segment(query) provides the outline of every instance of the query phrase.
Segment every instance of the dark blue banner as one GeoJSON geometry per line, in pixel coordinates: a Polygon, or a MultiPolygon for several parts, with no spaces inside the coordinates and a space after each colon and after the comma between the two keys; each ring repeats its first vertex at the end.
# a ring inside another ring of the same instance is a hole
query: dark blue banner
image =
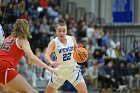
{"type": "Polygon", "coordinates": [[[112,18],[114,24],[118,23],[121,24],[127,24],[131,23],[129,24],[133,23],[134,13],[134,0],[113,0],[112,16],[113,20],[112,18]]]}

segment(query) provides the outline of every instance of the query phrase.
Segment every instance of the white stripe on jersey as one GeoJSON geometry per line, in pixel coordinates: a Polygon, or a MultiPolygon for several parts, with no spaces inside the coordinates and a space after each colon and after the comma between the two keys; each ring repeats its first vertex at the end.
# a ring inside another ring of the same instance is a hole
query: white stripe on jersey
{"type": "Polygon", "coordinates": [[[1,25],[0,26],[0,46],[2,44],[5,38],[3,29],[1,25]]]}

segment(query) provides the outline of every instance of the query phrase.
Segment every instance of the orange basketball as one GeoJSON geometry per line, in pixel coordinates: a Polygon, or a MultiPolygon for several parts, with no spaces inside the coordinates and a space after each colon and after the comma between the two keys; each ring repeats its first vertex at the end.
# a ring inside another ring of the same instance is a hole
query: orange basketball
{"type": "Polygon", "coordinates": [[[73,53],[73,56],[76,62],[81,63],[85,62],[88,58],[88,52],[85,48],[79,47],[78,49],[77,47],[73,53]]]}

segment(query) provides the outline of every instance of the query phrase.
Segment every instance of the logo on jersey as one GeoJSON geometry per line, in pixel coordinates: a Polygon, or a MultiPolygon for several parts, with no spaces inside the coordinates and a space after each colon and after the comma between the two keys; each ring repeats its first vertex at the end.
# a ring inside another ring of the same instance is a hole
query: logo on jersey
{"type": "Polygon", "coordinates": [[[3,43],[1,49],[4,50],[9,51],[10,48],[14,41],[14,38],[9,38],[11,39],[7,38],[3,43]]]}
{"type": "Polygon", "coordinates": [[[67,48],[64,48],[58,49],[59,53],[63,53],[70,52],[74,50],[74,48],[75,47],[71,46],[67,48]]]}

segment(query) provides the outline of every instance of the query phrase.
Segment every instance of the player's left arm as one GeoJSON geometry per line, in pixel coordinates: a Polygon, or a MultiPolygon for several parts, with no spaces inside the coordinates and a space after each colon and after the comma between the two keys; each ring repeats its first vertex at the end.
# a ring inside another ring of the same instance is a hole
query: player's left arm
{"type": "Polygon", "coordinates": [[[74,49],[78,48],[78,45],[76,41],[75,37],[71,36],[73,40],[74,44],[74,49]]]}

